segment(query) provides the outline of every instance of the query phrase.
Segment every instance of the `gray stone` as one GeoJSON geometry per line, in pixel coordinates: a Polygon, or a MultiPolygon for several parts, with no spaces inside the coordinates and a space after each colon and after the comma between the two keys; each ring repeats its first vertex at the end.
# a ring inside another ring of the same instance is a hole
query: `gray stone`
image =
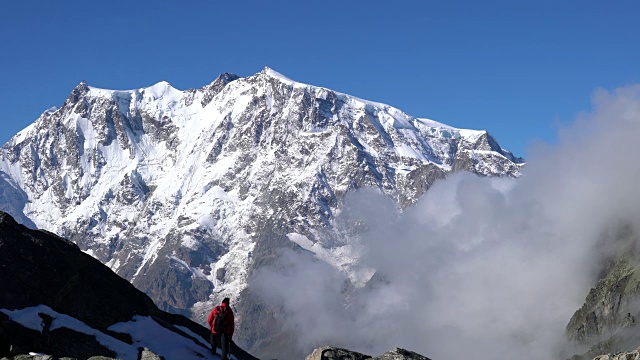
{"type": "Polygon", "coordinates": [[[430,359],[414,352],[399,348],[395,349],[377,357],[374,357],[345,349],[328,346],[324,346],[316,349],[310,355],[306,357],[306,360],[363,360],[367,359],[376,360],[430,360],[430,359]]]}
{"type": "Polygon", "coordinates": [[[430,359],[417,353],[400,348],[397,348],[392,351],[386,353],[378,357],[375,357],[371,360],[430,360],[430,359]]]}
{"type": "Polygon", "coordinates": [[[313,353],[307,356],[305,360],[360,360],[371,359],[371,356],[366,355],[344,349],[327,346],[323,346],[325,347],[318,348],[313,351],[313,353]]]}
{"type": "Polygon", "coordinates": [[[140,357],[139,360],[165,360],[163,357],[156,354],[147,348],[143,348],[141,351],[140,357]]]}

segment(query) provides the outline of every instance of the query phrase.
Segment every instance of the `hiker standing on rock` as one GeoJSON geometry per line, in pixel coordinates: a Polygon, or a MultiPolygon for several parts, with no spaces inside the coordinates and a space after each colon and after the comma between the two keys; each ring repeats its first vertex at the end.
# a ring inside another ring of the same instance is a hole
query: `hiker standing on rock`
{"type": "Polygon", "coordinates": [[[225,297],[220,305],[215,307],[212,311],[208,318],[208,323],[210,326],[212,332],[210,336],[210,341],[213,354],[216,354],[217,348],[221,348],[222,353],[221,358],[223,360],[228,360],[230,352],[230,345],[234,330],[234,315],[229,303],[230,299],[225,297]]]}

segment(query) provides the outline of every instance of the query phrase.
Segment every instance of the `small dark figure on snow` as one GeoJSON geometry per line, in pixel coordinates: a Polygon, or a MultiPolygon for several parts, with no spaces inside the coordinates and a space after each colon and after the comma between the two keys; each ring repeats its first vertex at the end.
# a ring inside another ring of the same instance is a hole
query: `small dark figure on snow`
{"type": "Polygon", "coordinates": [[[212,347],[212,351],[215,355],[217,348],[221,348],[222,353],[221,358],[223,360],[228,360],[230,352],[230,345],[234,330],[234,315],[229,303],[229,298],[224,298],[221,305],[215,307],[212,311],[208,318],[208,323],[212,331],[210,338],[210,342],[212,347]]]}

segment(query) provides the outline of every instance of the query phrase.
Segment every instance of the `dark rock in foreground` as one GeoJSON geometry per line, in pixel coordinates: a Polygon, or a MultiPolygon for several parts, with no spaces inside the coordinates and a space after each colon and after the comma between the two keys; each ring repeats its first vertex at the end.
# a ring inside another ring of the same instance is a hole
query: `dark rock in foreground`
{"type": "MultiPolygon", "coordinates": [[[[0,212],[0,319],[0,356],[19,356],[31,352],[48,354],[55,358],[69,357],[83,359],[99,356],[110,358],[138,359],[142,356],[161,352],[146,344],[139,338],[152,330],[164,337],[159,341],[154,341],[167,353],[176,355],[176,350],[161,343],[166,339],[185,347],[183,352],[194,358],[212,358],[207,341],[210,330],[182,316],[161,311],[147,296],[92,257],[84,253],[72,242],[43,231],[29,229],[17,223],[7,213],[0,212]],[[115,349],[127,355],[117,354],[115,349]]],[[[233,345],[234,354],[239,359],[256,359],[233,345]]]]}
{"type": "Polygon", "coordinates": [[[344,349],[326,346],[314,350],[305,360],[363,360],[367,359],[376,360],[430,360],[429,358],[407,350],[399,348],[395,349],[377,357],[373,357],[360,353],[344,349]]]}

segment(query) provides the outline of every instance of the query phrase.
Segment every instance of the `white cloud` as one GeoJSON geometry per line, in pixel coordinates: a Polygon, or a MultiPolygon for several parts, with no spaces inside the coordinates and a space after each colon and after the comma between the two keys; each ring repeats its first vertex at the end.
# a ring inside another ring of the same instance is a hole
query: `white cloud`
{"type": "Polygon", "coordinates": [[[574,311],[580,307],[589,289],[595,282],[600,262],[608,248],[602,239],[604,234],[622,224],[632,224],[640,218],[640,164],[638,147],[640,136],[640,85],[610,91],[598,90],[592,98],[593,111],[579,115],[574,123],[559,131],[559,145],[536,148],[519,180],[480,178],[470,174],[457,174],[435,184],[415,206],[400,213],[390,201],[373,191],[363,191],[350,197],[338,222],[367,229],[361,239],[367,251],[360,260],[362,265],[377,269],[389,280],[373,288],[353,293],[347,301],[342,292],[345,277],[322,263],[313,263],[293,252],[283,253],[281,270],[265,270],[258,275],[269,284],[265,294],[292,314],[289,325],[298,330],[302,346],[310,348],[320,343],[333,343],[375,355],[399,345],[441,360],[472,357],[480,359],[513,358],[538,360],[554,358],[564,347],[564,329],[574,311]]]}

